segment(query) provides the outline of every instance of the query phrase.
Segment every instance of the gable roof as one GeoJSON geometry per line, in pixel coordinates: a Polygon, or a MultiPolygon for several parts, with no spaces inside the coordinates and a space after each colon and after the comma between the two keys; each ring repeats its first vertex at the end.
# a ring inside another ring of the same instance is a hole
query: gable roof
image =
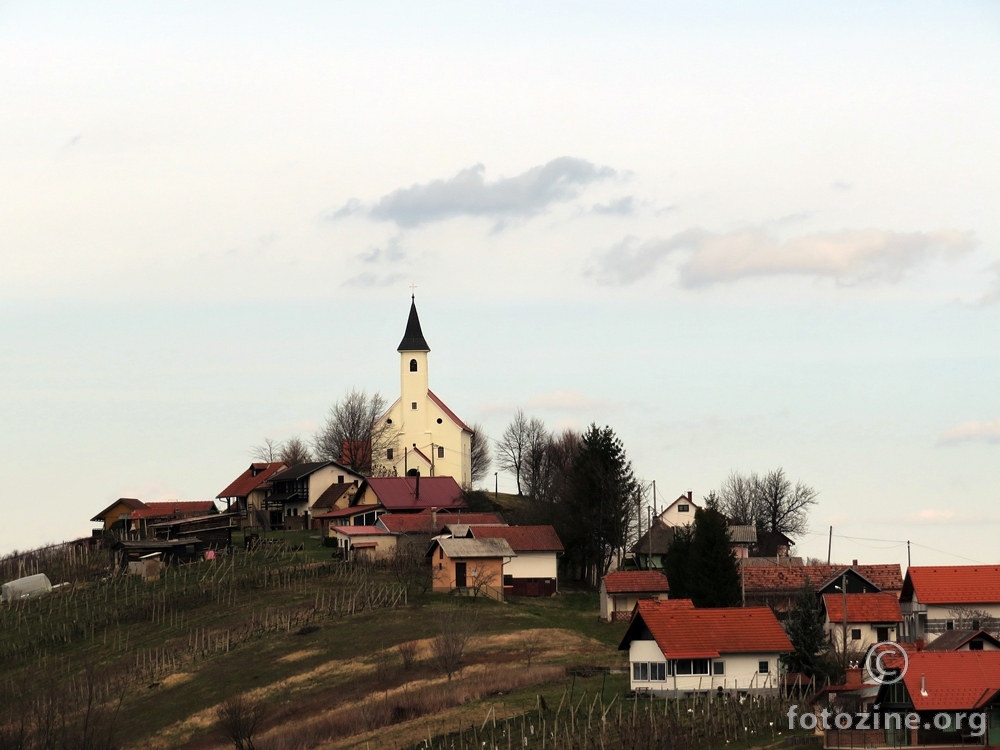
{"type": "Polygon", "coordinates": [[[134,511],[129,515],[132,520],[155,518],[170,518],[181,514],[198,513],[219,513],[214,501],[171,501],[167,502],[148,502],[145,507],[134,511]]]}
{"type": "Polygon", "coordinates": [[[678,528],[667,524],[657,516],[652,526],[641,536],[632,550],[633,554],[664,554],[673,542],[677,532],[678,528]]]}
{"type": "Polygon", "coordinates": [[[728,525],[727,532],[730,543],[739,544],[755,544],[757,541],[757,530],[756,526],[750,525],[728,525]]]}
{"type": "Polygon", "coordinates": [[[123,504],[132,511],[147,507],[146,504],[135,498],[119,498],[96,515],[90,520],[93,522],[99,522],[104,521],[104,516],[118,505],[123,504]]]}
{"type": "Polygon", "coordinates": [[[331,526],[331,530],[349,537],[356,536],[384,536],[390,533],[377,526],[372,525],[362,526],[351,525],[349,526],[331,526]]]}
{"type": "Polygon", "coordinates": [[[419,513],[387,513],[379,516],[379,524],[391,532],[399,534],[420,533],[436,534],[447,525],[455,523],[482,525],[503,525],[503,521],[495,513],[438,513],[436,519],[426,510],[419,513]]]}
{"type": "MultiPolygon", "coordinates": [[[[700,509],[701,507],[698,503],[693,500],[693,493],[684,493],[667,506],[658,514],[658,518],[663,516],[668,511],[675,506],[682,503],[691,505],[694,510],[700,509]]],[[[694,515],[692,512],[692,520],[694,515]]]]}
{"type": "Polygon", "coordinates": [[[771,609],[767,607],[727,608],[711,608],[701,609],[670,606],[670,601],[640,600],[633,611],[632,621],[618,650],[624,650],[647,629],[667,659],[714,658],[726,653],[780,653],[793,651],[792,644],[771,609]]]}
{"type": "Polygon", "coordinates": [[[505,539],[440,538],[433,540],[426,556],[431,556],[438,545],[449,558],[479,558],[516,557],[516,554],[505,539]]]}
{"type": "Polygon", "coordinates": [[[605,590],[610,594],[645,593],[669,593],[669,583],[667,578],[663,573],[656,571],[617,571],[607,574],[603,578],[605,590]]]}
{"type": "MultiPolygon", "coordinates": [[[[318,470],[327,466],[334,465],[334,461],[320,461],[318,462],[305,462],[286,469],[275,474],[271,478],[272,483],[298,480],[306,477],[318,470]]],[[[346,468],[336,464],[339,468],[356,476],[356,473],[346,468]]]]}
{"type": "Polygon", "coordinates": [[[256,462],[252,464],[220,493],[215,497],[220,498],[245,498],[254,490],[266,483],[276,473],[285,467],[284,462],[256,462]]]}
{"type": "Polygon", "coordinates": [[[382,506],[388,511],[417,511],[429,508],[457,510],[467,508],[464,494],[454,478],[447,476],[439,477],[368,477],[355,496],[355,502],[362,497],[365,485],[371,488],[382,506]]]}
{"type": "Polygon", "coordinates": [[[398,347],[397,351],[401,352],[408,351],[430,352],[430,349],[422,333],[418,315],[415,305],[415,297],[411,297],[411,305],[404,335],[398,347]]]}
{"type": "Polygon", "coordinates": [[[864,579],[870,582],[881,591],[899,591],[903,586],[901,570],[899,564],[854,565],[856,566],[830,565],[792,565],[788,566],[754,565],[740,565],[745,591],[790,594],[801,589],[807,577],[817,590],[849,569],[853,570],[864,579]]]}
{"type": "Polygon", "coordinates": [[[333,508],[336,502],[346,493],[351,489],[356,489],[352,482],[337,482],[332,484],[320,494],[313,506],[314,509],[333,508]]]}
{"type": "MultiPolygon", "coordinates": [[[[909,666],[903,678],[908,693],[916,711],[970,710],[979,708],[993,701],[1000,690],[1000,651],[954,651],[938,652],[925,650],[909,654],[909,666]]],[[[889,657],[884,660],[885,666],[893,666],[889,657]]]]}
{"type": "Polygon", "coordinates": [[[463,430],[471,433],[472,429],[451,410],[440,398],[429,389],[427,390],[428,397],[459,427],[463,430]]]}
{"type": "Polygon", "coordinates": [[[515,552],[560,552],[565,551],[563,545],[552,525],[518,526],[480,525],[471,525],[472,536],[477,539],[505,539],[515,552]]]}
{"type": "MultiPolygon", "coordinates": [[[[847,623],[898,623],[903,621],[897,595],[890,593],[868,593],[854,594],[850,593],[846,595],[847,605],[847,623]]],[[[844,614],[844,594],[824,594],[822,598],[824,608],[830,621],[836,623],[843,622],[844,614]]]]}
{"type": "Polygon", "coordinates": [[[977,604],[1000,603],[1000,566],[969,566],[912,566],[908,568],[900,597],[901,601],[911,601],[914,593],[921,604],[977,604]]]}
{"type": "Polygon", "coordinates": [[[925,650],[932,651],[953,651],[961,648],[974,639],[980,639],[991,643],[1000,650],[1000,639],[985,630],[951,630],[939,635],[935,639],[925,646],[925,650]]]}

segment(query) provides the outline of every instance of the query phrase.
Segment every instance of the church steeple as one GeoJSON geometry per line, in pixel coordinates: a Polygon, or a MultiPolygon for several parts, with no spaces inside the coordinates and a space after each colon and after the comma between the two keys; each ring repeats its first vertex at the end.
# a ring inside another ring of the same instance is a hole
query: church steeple
{"type": "Polygon", "coordinates": [[[399,345],[397,351],[402,352],[429,352],[430,349],[423,335],[415,305],[415,296],[411,296],[411,306],[407,323],[403,338],[399,345]]]}

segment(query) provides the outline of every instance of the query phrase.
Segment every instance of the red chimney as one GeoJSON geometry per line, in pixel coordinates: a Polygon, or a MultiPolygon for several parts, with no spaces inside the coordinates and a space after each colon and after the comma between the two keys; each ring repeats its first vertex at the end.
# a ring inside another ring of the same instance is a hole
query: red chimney
{"type": "Polygon", "coordinates": [[[849,686],[860,686],[863,684],[862,677],[862,669],[859,667],[850,667],[846,669],[846,684],[849,686]]]}
{"type": "Polygon", "coordinates": [[[856,559],[855,558],[852,562],[852,567],[857,567],[858,565],[858,560],[856,559]]]}
{"type": "Polygon", "coordinates": [[[687,499],[690,503],[692,501],[693,497],[693,493],[690,489],[687,493],[687,499]]]}
{"type": "Polygon", "coordinates": [[[419,500],[420,480],[420,475],[421,474],[417,473],[415,483],[415,499],[419,500]]]}
{"type": "Polygon", "coordinates": [[[924,639],[916,639],[914,642],[917,651],[921,651],[924,650],[926,644],[924,639]]]}

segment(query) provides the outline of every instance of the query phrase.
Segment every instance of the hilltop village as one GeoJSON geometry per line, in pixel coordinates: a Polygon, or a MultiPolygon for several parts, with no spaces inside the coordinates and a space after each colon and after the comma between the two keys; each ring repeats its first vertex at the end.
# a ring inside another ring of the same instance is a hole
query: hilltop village
{"type": "MultiPolygon", "coordinates": [[[[752,744],[768,733],[749,725],[778,717],[795,708],[802,744],[814,736],[825,748],[1000,745],[1000,566],[914,566],[805,560],[795,554],[795,537],[816,497],[811,488],[791,484],[780,471],[731,482],[701,498],[686,490],[662,508],[633,477],[621,443],[609,428],[592,427],[584,434],[549,435],[519,415],[495,447],[498,469],[517,473],[518,495],[473,489],[483,479],[482,436],[430,388],[430,350],[412,299],[399,351],[399,396],[362,423],[360,432],[332,431],[336,459],[279,450],[234,470],[232,481],[211,500],[175,503],[122,497],[94,514],[93,537],[2,560],[1,655],[8,665],[6,701],[29,700],[37,712],[41,694],[20,696],[15,684],[44,652],[47,668],[76,681],[102,663],[109,670],[100,701],[59,714],[68,727],[94,709],[111,747],[131,742],[111,739],[118,719],[105,711],[113,685],[123,685],[119,706],[145,679],[153,690],[194,672],[200,661],[267,637],[314,634],[329,619],[367,614],[372,631],[359,639],[368,658],[383,658],[389,629],[376,618],[409,606],[418,620],[436,606],[448,606],[429,638],[398,641],[400,671],[421,657],[441,668],[448,684],[465,669],[474,635],[502,627],[516,607],[533,606],[540,622],[569,603],[590,645],[549,646],[548,659],[563,671],[539,678],[531,665],[543,630],[518,621],[488,659],[500,663],[526,658],[520,687],[565,679],[574,648],[598,661],[597,674],[616,675],[623,700],[643,701],[648,717],[661,699],[662,733],[704,731],[703,742],[729,741],[727,725],[709,722],[711,700],[740,714],[747,697],[760,712],[733,736],[752,744]],[[869,713],[879,710],[918,719],[869,729],[830,723],[827,718],[845,710],[869,713]],[[157,635],[144,631],[141,652],[124,640],[128,624],[149,621],[165,629],[157,635]],[[232,623],[217,614],[191,629],[185,618],[211,604],[231,606],[232,623]],[[90,644],[85,669],[72,653],[72,643],[90,644]],[[766,521],[775,506],[788,511],[789,526],[766,521]],[[983,724],[958,725],[958,715],[982,717],[983,724]],[[111,635],[116,657],[99,656],[111,635]],[[250,592],[251,604],[240,610],[239,592],[250,592]],[[680,720],[681,701],[694,718],[680,720]]],[[[212,710],[235,747],[251,747],[259,705],[238,693],[212,710]],[[231,725],[253,724],[244,738],[231,725]]],[[[11,714],[0,718],[0,747],[40,747],[41,719],[11,714]],[[2,744],[17,728],[30,742],[2,744]]],[[[547,720],[539,692],[536,718],[547,720]]],[[[536,746],[522,730],[523,747],[536,746]]],[[[327,712],[345,699],[324,703],[327,712]]]]}

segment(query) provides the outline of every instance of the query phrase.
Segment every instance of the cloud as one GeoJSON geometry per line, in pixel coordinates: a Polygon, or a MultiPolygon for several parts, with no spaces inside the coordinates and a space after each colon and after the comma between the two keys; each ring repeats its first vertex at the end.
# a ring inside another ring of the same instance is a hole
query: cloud
{"type": "Polygon", "coordinates": [[[453,177],[399,189],[382,197],[367,211],[355,198],[330,215],[334,219],[364,213],[375,221],[391,221],[402,227],[414,227],[422,224],[461,216],[488,217],[501,220],[537,214],[552,204],[575,199],[588,184],[616,176],[615,169],[595,165],[587,160],[569,157],[559,157],[543,165],[534,167],[515,177],[485,181],[485,166],[478,164],[463,170],[453,177]]]}
{"type": "Polygon", "coordinates": [[[783,240],[758,227],[720,234],[693,227],[669,238],[642,241],[629,237],[598,256],[595,266],[587,272],[601,283],[613,285],[628,285],[652,273],[663,262],[675,254],[681,257],[677,269],[681,287],[698,288],[753,277],[784,275],[801,275],[832,279],[841,284],[898,281],[907,271],[937,256],[953,257],[970,252],[975,243],[971,233],[945,229],[928,232],[902,233],[884,230],[848,230],[808,234],[783,240]]]}
{"type": "Polygon", "coordinates": [[[995,276],[991,285],[987,292],[974,303],[977,306],[985,306],[1000,302],[1000,261],[991,265],[988,270],[992,272],[995,276]]]}
{"type": "Polygon", "coordinates": [[[406,278],[405,274],[399,273],[379,274],[371,272],[365,272],[349,278],[340,285],[343,287],[386,287],[406,278]]]}
{"type": "Polygon", "coordinates": [[[633,196],[627,196],[611,201],[606,204],[595,204],[590,211],[595,214],[604,215],[619,215],[623,216],[632,215],[635,209],[633,196]]]}
{"type": "Polygon", "coordinates": [[[951,428],[942,434],[938,441],[938,445],[956,445],[961,443],[972,442],[1000,443],[1000,417],[991,421],[968,421],[951,428]]]}
{"type": "Polygon", "coordinates": [[[393,263],[403,260],[406,257],[405,252],[400,246],[399,237],[391,237],[384,247],[372,247],[368,251],[358,254],[358,259],[365,263],[377,263],[384,260],[393,263]]]}
{"type": "Polygon", "coordinates": [[[483,405],[480,410],[486,413],[511,413],[520,408],[530,415],[534,412],[570,412],[605,409],[613,406],[612,402],[592,398],[582,393],[574,391],[555,391],[536,395],[522,403],[514,404],[500,404],[496,403],[483,405]]]}

